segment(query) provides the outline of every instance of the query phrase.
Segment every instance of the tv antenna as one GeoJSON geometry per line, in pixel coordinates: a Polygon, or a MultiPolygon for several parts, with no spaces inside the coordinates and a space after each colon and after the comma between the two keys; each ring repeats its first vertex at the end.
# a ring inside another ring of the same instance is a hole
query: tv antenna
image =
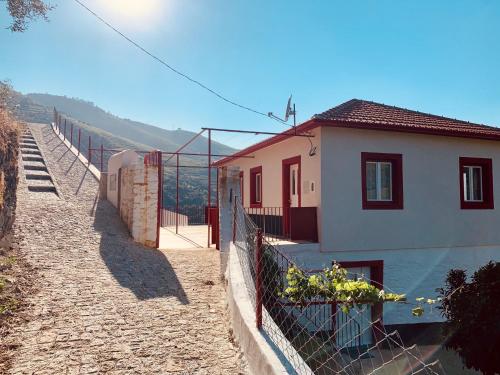
{"type": "MultiPolygon", "coordinates": [[[[292,106],[292,95],[290,95],[290,96],[287,103],[284,119],[279,118],[281,117],[275,116],[272,112],[268,112],[268,116],[280,122],[288,125],[292,126],[287,123],[291,115],[292,117],[293,115],[293,126],[295,134],[296,136],[296,111],[295,104],[294,102],[292,106]]],[[[315,155],[316,153],[316,146],[313,145],[311,140],[308,138],[311,147],[309,153],[311,157],[315,155]]]]}
{"type": "Polygon", "coordinates": [[[293,126],[295,129],[296,125],[296,115],[295,102],[292,106],[291,99],[292,101],[292,95],[290,95],[290,96],[287,103],[287,107],[286,107],[284,119],[282,119],[279,117],[273,114],[273,112],[268,112],[268,116],[271,118],[278,120],[278,121],[283,123],[287,123],[291,115],[292,117],[293,115],[293,126]]]}

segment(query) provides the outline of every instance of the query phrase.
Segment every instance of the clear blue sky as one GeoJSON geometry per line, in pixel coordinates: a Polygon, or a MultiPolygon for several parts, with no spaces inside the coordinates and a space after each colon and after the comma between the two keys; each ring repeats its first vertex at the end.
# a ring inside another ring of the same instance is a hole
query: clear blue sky
{"type": "MultiPolygon", "coordinates": [[[[500,2],[496,0],[456,1],[383,1],[264,1],[222,0],[200,1],[166,0],[82,0],[122,30],[177,68],[241,103],[264,112],[272,111],[282,115],[289,93],[293,93],[300,121],[354,97],[492,125],[500,125],[500,2]],[[127,9],[120,12],[116,4],[121,1],[128,3],[127,9]],[[142,10],[131,9],[142,3],[142,10]]],[[[202,126],[278,131],[286,128],[277,123],[227,105],[166,69],[134,48],[95,19],[72,0],[51,0],[58,7],[49,14],[50,23],[38,21],[24,34],[14,34],[2,28],[0,32],[0,79],[10,79],[15,88],[23,92],[42,92],[77,97],[88,100],[117,115],[142,121],[170,129],[178,127],[195,131],[202,126]]],[[[3,27],[10,21],[1,2],[0,20],[3,27]]],[[[252,139],[233,139],[233,146],[241,146],[252,139]]]]}

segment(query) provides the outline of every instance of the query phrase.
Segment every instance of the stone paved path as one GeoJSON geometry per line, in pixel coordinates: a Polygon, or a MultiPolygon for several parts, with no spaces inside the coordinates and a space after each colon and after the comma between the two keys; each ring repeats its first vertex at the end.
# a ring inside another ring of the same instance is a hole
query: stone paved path
{"type": "Polygon", "coordinates": [[[53,134],[49,126],[30,125],[61,198],[28,191],[22,175],[19,188],[16,231],[23,237],[22,250],[31,264],[37,268],[36,282],[39,292],[29,298],[31,321],[19,328],[7,339],[21,344],[15,353],[11,374],[86,374],[95,373],[118,374],[237,374],[246,372],[240,353],[232,344],[225,309],[224,290],[219,277],[219,258],[216,250],[158,251],[144,248],[132,242],[109,202],[97,200],[97,182],[53,134]]]}

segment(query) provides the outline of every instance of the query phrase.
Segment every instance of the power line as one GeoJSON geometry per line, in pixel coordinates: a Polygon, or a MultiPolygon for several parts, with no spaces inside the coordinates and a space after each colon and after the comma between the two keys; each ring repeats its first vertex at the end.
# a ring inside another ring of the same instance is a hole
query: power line
{"type": "Polygon", "coordinates": [[[90,13],[109,28],[133,45],[140,50],[176,74],[186,79],[219,98],[220,99],[234,106],[265,117],[269,119],[272,119],[283,124],[289,125],[283,120],[271,117],[267,114],[263,112],[238,103],[228,98],[197,80],[178,70],[159,57],[154,54],[126,35],[116,28],[79,0],[73,0],[90,13]]]}

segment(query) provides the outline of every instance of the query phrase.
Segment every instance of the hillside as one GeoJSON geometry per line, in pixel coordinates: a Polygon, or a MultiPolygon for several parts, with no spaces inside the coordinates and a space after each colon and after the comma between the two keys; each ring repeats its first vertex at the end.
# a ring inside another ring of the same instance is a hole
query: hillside
{"type": "MultiPolygon", "coordinates": [[[[30,99],[35,105],[39,105],[50,108],[56,107],[58,111],[78,120],[91,125],[96,128],[104,130],[114,135],[141,143],[157,149],[168,151],[173,151],[188,141],[195,133],[183,130],[177,130],[171,131],[147,124],[119,117],[107,112],[94,104],[94,103],[78,99],[46,94],[27,94],[26,97],[30,99]]],[[[198,139],[186,149],[190,152],[206,152],[207,148],[207,139],[204,137],[198,139]]],[[[234,152],[235,150],[229,147],[216,142],[212,142],[212,149],[214,153],[225,154],[234,152]]]]}
{"type": "MultiPolygon", "coordinates": [[[[92,103],[81,100],[46,94],[33,94],[23,95],[15,91],[10,102],[18,119],[29,122],[49,123],[53,121],[53,107],[55,106],[68,122],[73,124],[75,140],[78,129],[82,131],[81,149],[84,154],[88,154],[88,135],[92,137],[93,147],[99,147],[102,143],[104,148],[115,149],[129,149],[142,150],[161,149],[165,151],[174,151],[192,137],[195,133],[181,130],[171,131],[116,116],[105,111],[92,103]]],[[[207,169],[183,168],[180,172],[180,198],[181,205],[204,205],[206,200],[207,182],[207,169]]],[[[165,184],[164,205],[171,206],[175,201],[175,168],[165,167],[165,184]]],[[[207,141],[206,137],[200,137],[197,141],[187,147],[186,151],[196,153],[205,153],[207,149],[207,141]]],[[[204,165],[207,161],[205,157],[184,157],[180,159],[180,165],[204,165]]],[[[212,149],[214,153],[234,153],[234,149],[216,142],[212,142],[212,149]]],[[[92,160],[96,165],[100,164],[98,152],[92,160]]],[[[104,154],[104,164],[106,164],[110,154],[104,154]]]]}

